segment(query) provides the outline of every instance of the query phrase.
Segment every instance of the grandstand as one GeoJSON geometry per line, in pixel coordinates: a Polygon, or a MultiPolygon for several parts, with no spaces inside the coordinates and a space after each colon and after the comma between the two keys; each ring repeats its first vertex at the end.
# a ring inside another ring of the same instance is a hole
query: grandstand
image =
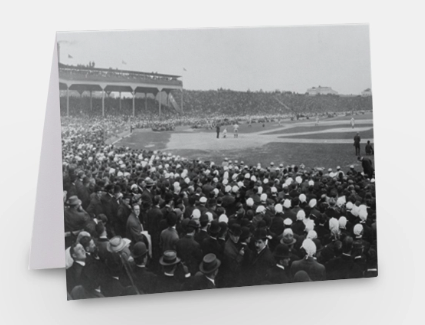
{"type": "Polygon", "coordinates": [[[174,100],[170,103],[169,97],[172,90],[178,90],[182,91],[183,84],[177,75],[160,74],[125,70],[96,68],[93,66],[72,66],[59,64],[59,82],[60,90],[65,93],[65,99],[66,115],[70,116],[70,91],[77,91],[82,96],[84,92],[88,92],[90,100],[86,108],[93,112],[93,92],[99,92],[102,94],[101,101],[101,110],[102,116],[105,116],[105,98],[113,92],[119,92],[118,108],[122,110],[121,99],[121,92],[132,93],[132,115],[135,116],[136,112],[136,94],[144,94],[145,102],[145,109],[147,109],[148,103],[148,94],[152,94],[157,99],[158,105],[158,115],[161,116],[161,110],[164,103],[164,93],[165,95],[165,104],[170,107],[179,110],[178,104],[174,100]]]}

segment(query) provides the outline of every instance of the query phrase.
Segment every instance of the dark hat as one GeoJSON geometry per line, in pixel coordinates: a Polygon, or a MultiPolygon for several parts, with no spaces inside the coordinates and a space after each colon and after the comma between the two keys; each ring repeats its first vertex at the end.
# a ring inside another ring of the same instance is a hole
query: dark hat
{"type": "Polygon", "coordinates": [[[177,256],[176,252],[171,250],[168,250],[164,252],[162,257],[160,258],[159,263],[164,266],[177,264],[178,262],[179,264],[180,260],[177,256]]]}
{"type": "Polygon", "coordinates": [[[241,227],[241,231],[240,240],[243,241],[249,238],[250,236],[250,231],[248,227],[241,227]]]}
{"type": "Polygon", "coordinates": [[[138,242],[134,245],[133,250],[133,257],[138,258],[138,257],[142,257],[146,255],[148,251],[147,250],[146,245],[142,242],[138,242]]]}
{"type": "Polygon", "coordinates": [[[233,223],[230,227],[229,229],[230,233],[234,235],[235,236],[240,236],[242,232],[241,227],[238,223],[233,223]]]}
{"type": "Polygon", "coordinates": [[[209,229],[208,230],[211,235],[215,235],[219,233],[221,229],[219,222],[217,220],[213,220],[210,225],[209,229]]]}
{"type": "Polygon", "coordinates": [[[302,271],[298,271],[294,276],[293,281],[296,282],[310,282],[311,280],[309,276],[306,271],[300,270],[302,271]]]}
{"type": "Polygon", "coordinates": [[[207,274],[213,273],[215,271],[220,267],[221,263],[222,262],[218,259],[217,258],[215,254],[211,253],[206,255],[205,255],[202,262],[200,264],[199,268],[202,273],[207,274]]]}
{"type": "Polygon", "coordinates": [[[253,235],[255,240],[263,240],[263,241],[267,239],[267,231],[263,228],[259,228],[258,230],[257,228],[253,235]]]}
{"type": "Polygon", "coordinates": [[[148,176],[145,180],[146,187],[150,187],[154,185],[154,181],[150,178],[148,176]]]}
{"type": "Polygon", "coordinates": [[[77,198],[79,197],[75,196],[72,196],[68,199],[67,204],[71,206],[81,205],[82,201],[77,198]]]}
{"type": "Polygon", "coordinates": [[[190,219],[186,227],[186,228],[188,231],[195,230],[199,228],[199,226],[195,220],[191,219],[191,221],[190,219]]]}
{"type": "Polygon", "coordinates": [[[281,258],[289,258],[289,248],[287,245],[283,244],[278,244],[280,245],[276,246],[274,253],[273,252],[274,257],[281,258]]]}

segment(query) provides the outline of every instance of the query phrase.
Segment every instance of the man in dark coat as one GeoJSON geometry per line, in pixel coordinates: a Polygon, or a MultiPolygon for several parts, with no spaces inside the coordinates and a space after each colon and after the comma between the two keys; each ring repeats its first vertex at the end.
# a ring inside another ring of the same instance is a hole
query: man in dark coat
{"type": "Polygon", "coordinates": [[[284,244],[279,244],[276,248],[273,254],[276,263],[273,267],[268,270],[266,275],[267,281],[273,284],[278,284],[289,283],[289,270],[290,254],[288,246],[284,244]]]}
{"type": "Polygon", "coordinates": [[[176,249],[177,255],[188,268],[189,272],[193,275],[197,273],[199,265],[202,259],[202,251],[199,243],[194,240],[194,236],[196,231],[199,226],[197,224],[194,220],[190,220],[186,228],[186,235],[178,240],[176,243],[176,249]]]}
{"type": "Polygon", "coordinates": [[[215,280],[218,273],[221,262],[214,254],[206,254],[203,259],[199,266],[200,271],[192,278],[184,284],[182,290],[197,290],[212,289],[216,288],[215,280]]]}
{"type": "Polygon", "coordinates": [[[184,285],[185,281],[181,282],[178,276],[178,269],[181,265],[181,261],[177,256],[176,252],[171,250],[166,250],[163,254],[159,261],[163,268],[162,274],[158,276],[157,286],[155,290],[157,293],[170,292],[180,291],[182,287],[182,283],[184,285]]]}
{"type": "Polygon", "coordinates": [[[134,205],[133,206],[133,211],[128,218],[126,226],[126,238],[130,239],[132,242],[134,244],[140,241],[146,242],[145,236],[141,233],[144,230],[138,217],[140,213],[140,206],[136,204],[134,205]]]}
{"type": "Polygon", "coordinates": [[[364,173],[366,175],[371,179],[373,176],[374,172],[373,163],[371,159],[366,157],[358,157],[358,160],[361,161],[364,173]]]}
{"type": "Polygon", "coordinates": [[[360,154],[360,143],[361,139],[358,132],[357,133],[354,137],[354,142],[355,152],[356,156],[360,154]]]}
{"type": "Polygon", "coordinates": [[[214,220],[213,222],[212,220],[210,227],[208,231],[209,233],[209,237],[204,239],[201,245],[201,247],[203,254],[207,254],[212,253],[217,256],[220,260],[223,260],[223,248],[220,244],[218,240],[218,237],[220,233],[221,227],[218,221],[214,220]]]}
{"type": "Polygon", "coordinates": [[[71,196],[67,202],[70,207],[64,210],[65,226],[65,232],[73,232],[77,231],[82,230],[90,224],[94,225],[94,221],[90,217],[86,211],[82,208],[81,204],[82,202],[75,196],[71,196]]]}
{"type": "Polygon", "coordinates": [[[163,218],[163,214],[159,207],[159,203],[160,197],[156,195],[153,199],[153,204],[152,208],[148,210],[146,220],[146,229],[151,236],[152,244],[152,259],[156,262],[160,259],[161,253],[159,246],[160,234],[161,233],[160,228],[160,223],[163,218]]]}
{"type": "Polygon", "coordinates": [[[143,242],[139,242],[134,245],[133,250],[133,256],[135,264],[133,271],[133,279],[136,286],[140,291],[146,294],[155,293],[157,284],[157,276],[146,268],[146,266],[148,255],[148,251],[145,244],[143,242]]]}
{"type": "Polygon", "coordinates": [[[81,276],[84,265],[85,267],[86,256],[86,252],[83,246],[78,243],[76,243],[70,247],[70,255],[74,261],[71,267],[66,270],[67,290],[69,294],[75,286],[81,285],[81,276]]]}
{"type": "Polygon", "coordinates": [[[361,278],[363,275],[361,267],[355,263],[351,255],[352,250],[353,246],[353,238],[349,236],[344,238],[342,245],[342,255],[334,258],[325,264],[326,270],[327,279],[330,280],[344,279],[355,278],[361,278]]]}
{"type": "Polygon", "coordinates": [[[106,215],[108,219],[108,224],[107,222],[106,226],[108,233],[108,235],[111,237],[115,236],[115,230],[113,229],[114,221],[116,217],[117,212],[116,208],[118,204],[116,202],[115,198],[113,194],[114,187],[112,184],[108,184],[105,188],[106,193],[102,196],[101,201],[102,206],[104,214],[106,215]]]}
{"type": "Polygon", "coordinates": [[[291,266],[291,273],[292,277],[299,271],[303,270],[308,274],[312,281],[321,281],[326,280],[326,271],[324,266],[316,261],[314,257],[313,257],[316,253],[316,246],[311,239],[305,239],[301,247],[306,251],[306,255],[303,259],[293,262],[291,266]]]}
{"type": "Polygon", "coordinates": [[[256,285],[263,284],[267,282],[266,275],[269,269],[273,267],[276,263],[274,258],[271,252],[268,247],[268,242],[267,233],[265,229],[257,229],[254,233],[255,246],[255,250],[251,258],[250,263],[250,279],[248,279],[248,285],[256,285]]]}

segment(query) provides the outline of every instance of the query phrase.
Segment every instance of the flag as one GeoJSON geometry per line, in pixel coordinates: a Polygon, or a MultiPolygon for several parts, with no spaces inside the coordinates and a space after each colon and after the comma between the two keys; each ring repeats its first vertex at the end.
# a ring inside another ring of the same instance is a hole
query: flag
{"type": "Polygon", "coordinates": [[[122,59],[122,64],[126,65],[127,63],[123,60],[122,59]]]}
{"type": "Polygon", "coordinates": [[[184,71],[188,71],[184,68],[183,69],[184,71]]]}
{"type": "Polygon", "coordinates": [[[68,53],[68,58],[72,59],[73,57],[69,54],[68,53]]]}

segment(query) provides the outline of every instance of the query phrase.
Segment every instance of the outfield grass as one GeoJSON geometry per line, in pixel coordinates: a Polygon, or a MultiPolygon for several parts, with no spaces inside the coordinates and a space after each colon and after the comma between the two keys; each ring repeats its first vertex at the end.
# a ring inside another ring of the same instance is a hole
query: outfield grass
{"type": "MultiPolygon", "coordinates": [[[[356,133],[357,132],[340,132],[336,133],[320,133],[308,135],[298,135],[282,136],[278,138],[287,138],[308,139],[353,139],[356,133]]],[[[373,139],[373,129],[370,130],[359,132],[360,137],[364,139],[373,139]]]]}

